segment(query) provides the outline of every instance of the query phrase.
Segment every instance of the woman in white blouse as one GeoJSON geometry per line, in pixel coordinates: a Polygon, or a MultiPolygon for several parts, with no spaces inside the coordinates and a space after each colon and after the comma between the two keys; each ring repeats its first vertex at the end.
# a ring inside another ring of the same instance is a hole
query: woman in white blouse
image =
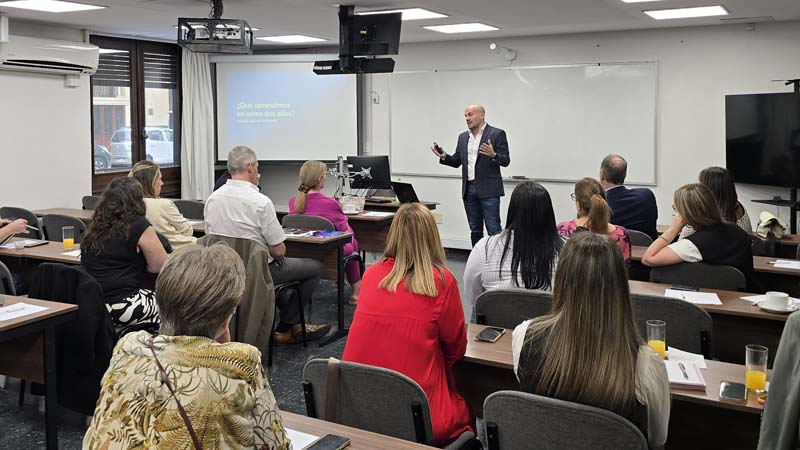
{"type": "Polygon", "coordinates": [[[514,190],[511,197],[504,231],[499,234],[482,238],[474,247],[467,262],[464,277],[464,298],[474,305],[479,295],[486,290],[518,287],[523,288],[550,291],[559,253],[566,239],[558,235],[551,199],[547,190],[536,182],[528,181],[518,185],[514,190]]]}
{"type": "Polygon", "coordinates": [[[140,161],[134,165],[128,175],[141,183],[144,193],[144,199],[146,206],[146,217],[156,231],[169,241],[174,248],[189,244],[193,244],[197,241],[193,234],[193,229],[191,224],[180,212],[171,200],[160,198],[161,189],[163,185],[162,176],[159,165],[151,161],[140,161]]]}

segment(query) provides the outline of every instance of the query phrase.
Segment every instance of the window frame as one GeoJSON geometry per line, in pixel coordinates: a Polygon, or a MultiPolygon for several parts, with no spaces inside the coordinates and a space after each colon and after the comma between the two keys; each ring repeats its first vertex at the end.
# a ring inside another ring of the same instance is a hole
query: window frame
{"type": "MultiPolygon", "coordinates": [[[[173,108],[173,127],[172,131],[175,161],[175,166],[161,169],[164,185],[160,196],[170,198],[181,198],[181,153],[182,99],[181,73],[182,69],[181,48],[174,44],[92,35],[89,42],[102,48],[128,51],[130,56],[131,86],[130,85],[131,149],[132,164],[146,159],[146,134],[145,130],[146,118],[146,98],[144,76],[144,53],[170,54],[176,57],[176,96],[173,108]],[[143,130],[137,134],[132,130],[143,130]]],[[[100,195],[114,178],[127,175],[127,170],[114,171],[95,173],[94,158],[94,82],[90,76],[90,122],[92,141],[90,150],[92,177],[92,195],[100,195]]]]}

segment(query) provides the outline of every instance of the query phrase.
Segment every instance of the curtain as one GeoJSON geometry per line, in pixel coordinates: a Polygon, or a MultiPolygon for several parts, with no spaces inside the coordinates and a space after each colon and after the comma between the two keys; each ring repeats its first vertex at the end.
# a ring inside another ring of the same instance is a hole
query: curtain
{"type": "Polygon", "coordinates": [[[196,53],[183,49],[182,54],[182,112],[181,169],[181,192],[184,199],[204,200],[211,194],[213,186],[214,156],[214,134],[213,97],[210,66],[208,55],[203,53],[196,53]]]}

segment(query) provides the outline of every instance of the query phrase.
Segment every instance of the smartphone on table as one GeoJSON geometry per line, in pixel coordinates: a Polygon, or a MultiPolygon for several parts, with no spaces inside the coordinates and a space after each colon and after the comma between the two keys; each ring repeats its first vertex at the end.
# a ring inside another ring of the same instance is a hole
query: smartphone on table
{"type": "Polygon", "coordinates": [[[505,328],[488,326],[482,330],[475,337],[476,341],[484,342],[493,343],[499,340],[506,332],[505,328]]]}

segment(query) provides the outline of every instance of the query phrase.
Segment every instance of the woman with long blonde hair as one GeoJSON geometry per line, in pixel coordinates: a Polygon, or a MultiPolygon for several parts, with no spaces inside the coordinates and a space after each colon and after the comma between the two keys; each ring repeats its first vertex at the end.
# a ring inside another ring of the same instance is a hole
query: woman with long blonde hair
{"type": "Polygon", "coordinates": [[[701,183],[683,185],[674,194],[673,203],[676,214],[667,230],[649,246],[642,258],[642,264],[651,267],[665,266],[688,262],[705,262],[711,264],[732,266],[740,270],[745,276],[751,288],[759,285],[754,279],[751,235],[735,223],[724,221],[715,198],[710,189],[701,183]],[[677,241],[673,242],[686,224],[695,231],[690,235],[677,241]]]}
{"type": "Polygon", "coordinates": [[[574,220],[562,222],[557,225],[560,236],[569,237],[577,232],[584,231],[601,234],[606,234],[616,242],[622,253],[626,264],[631,265],[631,245],[629,232],[623,227],[610,224],[611,210],[606,200],[603,188],[599,181],[590,177],[576,181],[571,199],[575,202],[578,217],[574,220]]]}
{"type": "Polygon", "coordinates": [[[391,369],[407,376],[419,384],[429,398],[434,445],[441,446],[448,443],[467,430],[474,430],[474,421],[466,403],[448,380],[453,380],[452,368],[455,362],[462,358],[466,350],[466,326],[457,282],[445,265],[445,256],[433,214],[418,202],[399,207],[390,229],[386,249],[381,261],[367,269],[364,275],[361,294],[343,355],[343,360],[391,369]]]}
{"type": "Polygon", "coordinates": [[[632,308],[626,266],[614,242],[605,235],[588,232],[579,234],[568,240],[561,253],[554,284],[550,314],[521,323],[513,332],[512,349],[515,373],[523,390],[545,396],[606,409],[626,418],[639,428],[648,439],[651,448],[663,446],[666,441],[670,407],[669,384],[665,368],[658,355],[646,345],[638,333],[632,308]]]}
{"type": "Polygon", "coordinates": [[[191,224],[180,212],[171,200],[160,197],[161,191],[163,185],[162,176],[159,165],[151,161],[144,161],[136,162],[127,176],[134,179],[141,184],[144,195],[144,200],[146,207],[146,217],[156,231],[169,241],[173,248],[178,248],[185,245],[195,243],[196,239],[193,234],[193,228],[191,224]]]}
{"type": "MultiPolygon", "coordinates": [[[[298,194],[289,200],[289,208],[290,214],[305,214],[323,217],[333,223],[337,231],[353,232],[339,202],[324,195],[321,191],[325,186],[327,167],[323,162],[311,160],[304,163],[300,168],[298,194]]],[[[350,261],[345,268],[348,281],[351,286],[351,296],[348,302],[352,305],[357,305],[361,284],[361,278],[360,265],[358,261],[350,261]]],[[[354,236],[350,242],[343,247],[345,256],[358,252],[358,244],[354,236]]]]}

